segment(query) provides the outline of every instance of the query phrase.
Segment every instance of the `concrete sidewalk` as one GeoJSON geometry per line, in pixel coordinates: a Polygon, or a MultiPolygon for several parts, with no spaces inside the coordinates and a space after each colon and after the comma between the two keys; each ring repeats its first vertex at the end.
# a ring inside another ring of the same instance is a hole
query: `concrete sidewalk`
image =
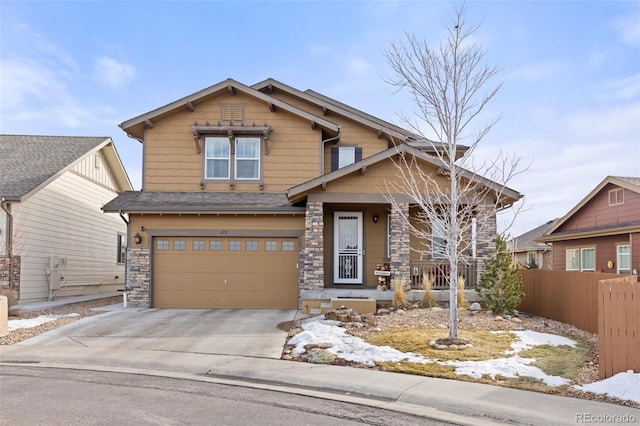
{"type": "MultiPolygon", "coordinates": [[[[74,368],[162,376],[264,388],[380,407],[466,425],[501,424],[538,425],[561,425],[587,423],[640,423],[640,410],[617,405],[461,381],[440,379],[358,368],[323,365],[281,360],[269,351],[247,351],[246,342],[239,346],[237,337],[248,341],[258,336],[241,332],[242,325],[229,328],[223,322],[234,315],[225,312],[191,311],[187,313],[153,310],[124,309],[121,304],[97,309],[111,311],[104,314],[86,318],[15,345],[0,347],[0,363],[35,366],[74,368]],[[217,337],[201,325],[213,322],[222,329],[217,337]],[[190,322],[181,316],[197,316],[190,322]]],[[[254,323],[280,321],[268,314],[262,317],[246,311],[247,320],[254,323]]],[[[269,346],[284,344],[285,333],[271,331],[269,346]]],[[[260,340],[269,336],[261,336],[253,344],[266,345],[260,340]]],[[[294,311],[280,315],[296,315],[294,311]]]]}
{"type": "Polygon", "coordinates": [[[427,416],[459,424],[477,425],[482,424],[558,425],[576,424],[587,416],[601,416],[605,419],[633,419],[640,423],[640,410],[605,403],[576,399],[474,383],[384,372],[373,370],[327,365],[320,365],[273,359],[191,353],[157,350],[114,349],[101,347],[12,345],[0,348],[0,363],[22,364],[132,373],[184,378],[191,380],[232,381],[243,386],[265,386],[290,393],[322,392],[321,397],[346,401],[369,401],[370,405],[427,416]]]}

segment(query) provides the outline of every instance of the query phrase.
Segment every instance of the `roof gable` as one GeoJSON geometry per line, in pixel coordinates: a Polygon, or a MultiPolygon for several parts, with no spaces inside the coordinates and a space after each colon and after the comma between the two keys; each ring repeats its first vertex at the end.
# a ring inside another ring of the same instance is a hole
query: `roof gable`
{"type": "Polygon", "coordinates": [[[288,104],[245,85],[238,82],[232,79],[228,79],[170,103],[166,105],[128,120],[119,125],[129,136],[142,141],[144,134],[144,128],[147,126],[154,126],[153,122],[162,118],[179,110],[195,110],[199,104],[205,102],[211,98],[224,91],[231,93],[237,91],[257,99],[267,104],[273,112],[276,108],[281,109],[309,121],[312,126],[317,125],[336,134],[339,134],[339,126],[323,118],[288,104]]]}
{"type": "MultiPolygon", "coordinates": [[[[291,188],[287,191],[287,195],[293,203],[297,202],[304,198],[309,192],[319,187],[323,187],[332,182],[359,171],[366,178],[365,172],[368,167],[390,159],[395,156],[400,155],[412,155],[437,169],[448,167],[438,157],[432,156],[425,153],[418,149],[406,144],[402,144],[384,151],[342,168],[316,178],[291,188]]],[[[462,177],[478,183],[483,186],[488,188],[493,191],[501,194],[504,199],[503,206],[506,207],[522,197],[518,192],[464,169],[457,168],[462,177]]]]}
{"type": "Polygon", "coordinates": [[[538,242],[535,239],[545,234],[558,219],[553,219],[510,240],[509,243],[511,249],[517,252],[523,251],[545,249],[549,247],[547,244],[538,242]]]}
{"type": "Polygon", "coordinates": [[[105,148],[105,157],[114,174],[115,178],[122,190],[128,190],[132,188],[128,177],[113,145],[111,138],[107,137],[48,136],[34,135],[0,135],[0,196],[9,201],[24,201],[40,189],[71,168],[77,163],[88,156],[105,148]]]}
{"type": "MultiPolygon", "coordinates": [[[[640,194],[640,178],[636,177],[624,177],[608,176],[599,184],[586,196],[564,216],[556,221],[552,227],[544,234],[545,237],[550,236],[557,232],[563,225],[567,223],[579,213],[590,201],[594,200],[603,189],[609,184],[630,190],[636,193],[640,194]]],[[[539,241],[545,240],[543,236],[539,241]]]]}

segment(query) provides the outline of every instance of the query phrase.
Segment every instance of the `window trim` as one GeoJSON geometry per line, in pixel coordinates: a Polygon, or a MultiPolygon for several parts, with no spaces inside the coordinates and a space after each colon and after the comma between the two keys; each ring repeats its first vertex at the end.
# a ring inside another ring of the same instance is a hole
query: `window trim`
{"type": "Polygon", "coordinates": [[[255,134],[238,132],[231,137],[212,134],[204,136],[203,164],[202,168],[203,182],[218,183],[228,183],[232,184],[239,183],[258,183],[263,184],[264,152],[263,145],[264,141],[263,137],[255,134]],[[227,141],[228,147],[228,157],[207,157],[207,143],[211,140],[222,140],[227,141]],[[208,177],[208,160],[227,160],[227,175],[223,177],[208,177]],[[257,157],[238,157],[237,152],[238,141],[243,140],[253,140],[257,146],[257,157]],[[238,161],[253,161],[257,162],[257,177],[238,177],[238,161]]]}
{"type": "Polygon", "coordinates": [[[204,158],[204,179],[210,181],[229,181],[231,174],[231,165],[232,161],[231,158],[232,156],[231,143],[230,139],[226,137],[212,136],[205,137],[204,158]],[[207,144],[210,140],[213,141],[226,141],[227,145],[228,157],[207,157],[207,144]],[[208,172],[208,160],[218,161],[223,160],[227,160],[227,172],[226,176],[220,177],[214,177],[216,176],[209,177],[208,172]]]}
{"type": "Polygon", "coordinates": [[[616,244],[616,274],[631,274],[632,269],[631,266],[631,245],[628,243],[623,243],[619,244],[616,244]],[[627,258],[629,267],[621,270],[620,267],[621,263],[621,257],[620,248],[625,247],[628,249],[627,253],[623,253],[627,258]]]}
{"type": "Polygon", "coordinates": [[[116,263],[119,265],[125,264],[126,262],[127,242],[127,238],[126,234],[122,233],[117,233],[117,246],[116,263]]]}
{"type": "Polygon", "coordinates": [[[585,246],[583,247],[573,247],[565,249],[565,271],[584,272],[596,272],[596,246],[585,246]],[[584,253],[587,251],[593,251],[593,268],[585,269],[584,264],[584,253]],[[569,259],[568,252],[577,252],[578,258],[578,264],[577,269],[569,269],[569,259]]]}
{"type": "Polygon", "coordinates": [[[616,188],[608,191],[609,201],[609,206],[614,206],[624,204],[624,188],[616,188]],[[612,201],[613,198],[613,203],[612,201]]]}

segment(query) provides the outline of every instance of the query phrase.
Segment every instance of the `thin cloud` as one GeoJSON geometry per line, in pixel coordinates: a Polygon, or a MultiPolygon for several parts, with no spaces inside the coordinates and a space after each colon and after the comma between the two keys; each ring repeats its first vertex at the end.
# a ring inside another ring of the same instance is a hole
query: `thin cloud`
{"type": "Polygon", "coordinates": [[[610,26],[617,32],[619,37],[622,42],[633,47],[640,47],[640,13],[635,13],[628,15],[619,17],[610,21],[610,26]]]}
{"type": "Polygon", "coordinates": [[[565,71],[567,65],[551,62],[530,64],[517,69],[508,76],[510,79],[527,80],[543,80],[552,77],[557,78],[557,76],[565,71]]]}
{"type": "Polygon", "coordinates": [[[108,57],[102,57],[94,61],[93,71],[95,79],[101,84],[107,87],[119,89],[124,87],[134,79],[135,75],[135,67],[108,57]]]}

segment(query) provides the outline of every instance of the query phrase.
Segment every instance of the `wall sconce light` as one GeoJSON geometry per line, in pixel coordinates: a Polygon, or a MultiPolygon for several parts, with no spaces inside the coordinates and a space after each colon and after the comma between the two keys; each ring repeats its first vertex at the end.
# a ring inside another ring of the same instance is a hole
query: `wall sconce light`
{"type": "Polygon", "coordinates": [[[136,244],[137,245],[141,244],[142,240],[142,236],[138,233],[136,233],[135,237],[134,235],[134,240],[136,244]]]}
{"type": "Polygon", "coordinates": [[[378,222],[379,218],[377,214],[374,214],[372,220],[373,218],[373,222],[376,223],[378,222]]]}

